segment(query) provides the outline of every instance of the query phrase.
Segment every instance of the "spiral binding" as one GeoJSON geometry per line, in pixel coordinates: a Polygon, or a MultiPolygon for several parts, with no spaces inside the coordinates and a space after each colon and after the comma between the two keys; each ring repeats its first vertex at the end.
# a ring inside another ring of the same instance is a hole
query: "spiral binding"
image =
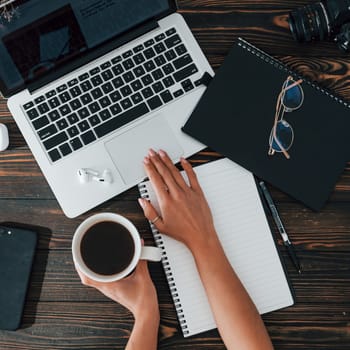
{"type": "MultiPolygon", "coordinates": [[[[164,245],[163,239],[160,233],[150,221],[151,230],[155,240],[156,246],[162,249],[162,263],[174,303],[180,325],[181,328],[184,335],[188,335],[189,333],[187,324],[178,293],[171,268],[166,253],[164,245]]],[[[148,191],[146,185],[142,183],[138,185],[139,192],[142,198],[149,200],[148,191]]]]}
{"type": "Polygon", "coordinates": [[[307,84],[324,94],[328,95],[332,99],[350,109],[350,103],[347,102],[342,98],[329,90],[325,88],[320,87],[319,85],[312,81],[293,71],[281,61],[273,57],[241,38],[238,38],[238,46],[239,46],[263,60],[267,63],[274,65],[277,69],[284,70],[288,74],[292,76],[297,79],[301,79],[307,84]]]}

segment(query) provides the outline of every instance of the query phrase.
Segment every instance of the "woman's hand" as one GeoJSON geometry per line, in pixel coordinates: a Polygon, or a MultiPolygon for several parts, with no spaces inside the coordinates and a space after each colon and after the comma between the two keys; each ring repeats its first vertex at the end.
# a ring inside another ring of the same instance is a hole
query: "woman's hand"
{"type": "Polygon", "coordinates": [[[144,159],[144,166],[147,174],[152,184],[159,202],[160,210],[160,214],[146,199],[138,199],[148,220],[153,221],[158,230],[186,244],[192,251],[198,247],[213,239],[217,238],[210,209],[205,198],[194,171],[188,161],[181,159],[181,164],[187,175],[190,184],[187,184],[177,168],[173,164],[168,155],[162,150],[157,153],[150,149],[149,156],[144,159]]]}
{"type": "Polygon", "coordinates": [[[81,271],[77,269],[79,275],[83,284],[87,286],[94,287],[106,296],[124,306],[132,312],[136,320],[149,312],[154,319],[159,319],[159,310],[156,290],[148,271],[147,261],[140,261],[133,274],[119,281],[115,282],[105,283],[97,282],[84,275],[81,271]]]}

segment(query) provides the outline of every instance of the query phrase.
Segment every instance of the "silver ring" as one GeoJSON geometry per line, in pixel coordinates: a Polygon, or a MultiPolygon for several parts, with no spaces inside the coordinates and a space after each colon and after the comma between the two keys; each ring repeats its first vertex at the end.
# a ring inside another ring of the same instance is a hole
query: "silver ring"
{"type": "Polygon", "coordinates": [[[157,221],[161,219],[162,218],[158,215],[154,220],[151,220],[151,224],[155,224],[157,221]]]}

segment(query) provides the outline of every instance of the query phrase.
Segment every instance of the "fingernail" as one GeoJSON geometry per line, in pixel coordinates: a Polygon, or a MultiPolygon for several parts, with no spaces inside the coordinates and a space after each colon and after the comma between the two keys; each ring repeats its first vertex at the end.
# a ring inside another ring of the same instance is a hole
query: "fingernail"
{"type": "Polygon", "coordinates": [[[146,163],[146,165],[150,164],[150,161],[148,157],[145,157],[143,161],[145,165],[146,163]]]}
{"type": "Polygon", "coordinates": [[[153,157],[156,155],[156,152],[152,149],[149,150],[149,155],[153,157]]]}
{"type": "Polygon", "coordinates": [[[146,204],[142,198],[138,198],[138,201],[140,205],[143,209],[145,208],[146,204]]]}
{"type": "Polygon", "coordinates": [[[181,162],[188,163],[188,161],[183,157],[181,157],[181,162]]]}
{"type": "Polygon", "coordinates": [[[161,157],[165,157],[166,155],[165,151],[161,150],[159,150],[159,154],[161,157]]]}

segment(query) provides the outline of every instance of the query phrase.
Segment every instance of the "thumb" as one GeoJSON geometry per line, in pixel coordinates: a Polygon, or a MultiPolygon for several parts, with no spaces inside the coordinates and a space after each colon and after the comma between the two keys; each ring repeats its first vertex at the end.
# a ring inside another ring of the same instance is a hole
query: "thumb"
{"type": "Polygon", "coordinates": [[[147,200],[139,197],[138,201],[143,210],[145,216],[150,222],[154,224],[154,225],[159,231],[163,231],[162,228],[164,227],[164,223],[162,217],[158,213],[151,203],[147,200]]]}

